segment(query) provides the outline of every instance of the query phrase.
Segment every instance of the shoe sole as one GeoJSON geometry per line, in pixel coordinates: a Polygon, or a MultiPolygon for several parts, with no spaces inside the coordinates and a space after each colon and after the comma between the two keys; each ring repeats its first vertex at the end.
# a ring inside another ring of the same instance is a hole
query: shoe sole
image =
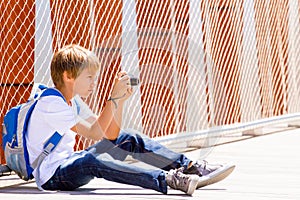
{"type": "Polygon", "coordinates": [[[208,185],[216,183],[224,179],[229,175],[231,174],[235,167],[235,165],[226,165],[222,167],[221,167],[215,171],[206,176],[199,177],[198,183],[197,185],[197,189],[208,185]]]}

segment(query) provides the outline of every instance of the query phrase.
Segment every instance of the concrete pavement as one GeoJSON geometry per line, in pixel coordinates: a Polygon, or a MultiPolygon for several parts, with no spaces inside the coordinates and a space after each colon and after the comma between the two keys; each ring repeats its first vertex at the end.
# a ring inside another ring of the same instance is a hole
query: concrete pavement
{"type": "MultiPolygon", "coordinates": [[[[190,158],[196,159],[201,158],[205,155],[205,159],[211,162],[228,162],[236,164],[236,168],[232,174],[224,180],[218,183],[197,190],[191,198],[180,191],[170,189],[168,195],[164,195],[154,191],[141,188],[107,181],[103,179],[95,179],[85,186],[75,191],[65,192],[42,192],[38,190],[34,182],[25,182],[19,179],[16,175],[4,176],[0,177],[0,199],[21,199],[25,200],[44,199],[58,200],[67,199],[120,199],[178,199],[201,199],[220,200],[228,199],[233,200],[238,199],[261,200],[269,199],[300,200],[300,157],[298,154],[300,151],[300,129],[290,128],[286,128],[285,130],[262,136],[246,138],[245,137],[229,136],[233,138],[221,138],[229,143],[227,143],[208,149],[203,149],[193,150],[186,153],[190,158]],[[229,142],[235,140],[235,142],[229,142]]],[[[139,165],[144,165],[140,163],[133,163],[139,165]]]]}

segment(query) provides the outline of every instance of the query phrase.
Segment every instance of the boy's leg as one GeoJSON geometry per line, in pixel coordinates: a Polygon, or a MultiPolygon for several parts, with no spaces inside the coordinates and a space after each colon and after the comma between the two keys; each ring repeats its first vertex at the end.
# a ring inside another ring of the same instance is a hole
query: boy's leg
{"type": "Polygon", "coordinates": [[[235,165],[225,164],[209,164],[205,161],[194,162],[193,165],[189,165],[192,161],[184,155],[179,153],[174,152],[155,141],[147,137],[143,137],[133,130],[129,132],[122,131],[117,139],[113,141],[104,140],[95,145],[94,147],[97,151],[101,151],[106,152],[113,156],[115,159],[122,160],[128,155],[132,155],[136,159],[157,167],[168,171],[172,169],[183,168],[183,173],[188,174],[195,174],[200,177],[198,185],[198,188],[218,182],[230,175],[235,167],[235,165]],[[190,166],[190,168],[186,167],[190,166]]]}
{"type": "Polygon", "coordinates": [[[124,160],[128,154],[134,158],[141,161],[151,165],[167,171],[178,168],[182,167],[186,168],[189,164],[192,161],[184,155],[179,153],[174,152],[155,141],[147,137],[139,135],[138,133],[133,131],[127,132],[122,130],[119,136],[116,140],[112,141],[104,139],[96,144],[89,148],[89,151],[94,152],[101,153],[106,152],[110,154],[114,158],[120,160],[124,160]]]}
{"type": "Polygon", "coordinates": [[[53,177],[46,183],[42,187],[43,189],[48,190],[73,190],[90,182],[94,177],[103,178],[110,181],[138,186],[145,188],[152,189],[165,194],[167,193],[167,183],[165,179],[165,173],[161,170],[147,170],[113,159],[110,155],[106,154],[93,154],[87,151],[82,151],[71,156],[69,160],[58,168],[53,177]]]}
{"type": "Polygon", "coordinates": [[[172,170],[166,173],[161,170],[150,170],[144,169],[113,159],[110,155],[105,153],[97,155],[87,151],[82,151],[71,156],[69,160],[58,168],[52,178],[42,185],[42,188],[46,190],[73,190],[90,182],[94,177],[103,178],[110,181],[138,186],[149,189],[152,189],[162,193],[167,194],[167,185],[175,189],[180,190],[191,196],[196,189],[198,182],[198,175],[185,175],[179,170],[172,170]]]}

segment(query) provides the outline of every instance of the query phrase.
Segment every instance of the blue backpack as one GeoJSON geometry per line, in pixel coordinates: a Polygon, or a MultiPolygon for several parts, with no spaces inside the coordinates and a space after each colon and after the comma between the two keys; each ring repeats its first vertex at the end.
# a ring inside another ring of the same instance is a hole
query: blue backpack
{"type": "Polygon", "coordinates": [[[27,181],[34,178],[32,174],[33,170],[39,166],[44,158],[56,147],[62,137],[57,131],[48,139],[44,145],[44,150],[33,163],[34,164],[30,165],[28,152],[27,149],[26,139],[28,124],[33,110],[38,101],[41,97],[53,95],[62,97],[65,100],[61,93],[57,90],[53,88],[48,88],[43,85],[39,84],[34,86],[32,92],[31,96],[27,102],[16,106],[12,108],[8,111],[4,117],[2,138],[4,153],[5,153],[6,165],[13,171],[22,179],[27,181]]]}

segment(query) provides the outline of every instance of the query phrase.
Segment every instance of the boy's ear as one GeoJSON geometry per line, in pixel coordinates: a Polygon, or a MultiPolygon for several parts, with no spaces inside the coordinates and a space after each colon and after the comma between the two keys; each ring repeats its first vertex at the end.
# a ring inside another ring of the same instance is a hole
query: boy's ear
{"type": "Polygon", "coordinates": [[[66,71],[64,71],[63,74],[63,79],[66,83],[67,82],[74,79],[73,78],[71,75],[72,74],[70,74],[66,71]]]}

